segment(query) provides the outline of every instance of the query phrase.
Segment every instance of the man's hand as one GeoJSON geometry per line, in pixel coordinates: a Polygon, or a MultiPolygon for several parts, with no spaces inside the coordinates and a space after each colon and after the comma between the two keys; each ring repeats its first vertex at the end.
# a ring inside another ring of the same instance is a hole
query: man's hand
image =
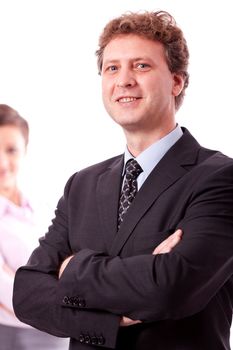
{"type": "MultiPolygon", "coordinates": [[[[169,237],[156,247],[152,253],[154,255],[169,253],[180,241],[183,233],[182,230],[178,229],[171,235],[169,237]]],[[[127,326],[131,326],[137,324],[142,322],[139,320],[133,320],[127,317],[123,316],[120,321],[120,326],[124,327],[127,326]]]]}
{"type": "Polygon", "coordinates": [[[120,321],[120,326],[124,327],[129,326],[136,325],[134,324],[142,323],[142,321],[138,320],[133,320],[127,317],[123,316],[120,321]]]}
{"type": "Polygon", "coordinates": [[[157,246],[154,250],[152,254],[154,255],[161,254],[169,253],[180,241],[183,233],[181,229],[179,229],[177,230],[165,240],[157,246]]]}
{"type": "MultiPolygon", "coordinates": [[[[180,241],[182,236],[182,230],[179,229],[176,231],[160,244],[156,247],[152,253],[153,255],[169,253],[180,241]]],[[[124,327],[129,326],[130,326],[137,324],[142,322],[139,320],[133,320],[127,317],[123,316],[120,321],[120,326],[124,327]]],[[[65,259],[61,265],[59,272],[59,279],[60,279],[66,267],[70,261],[72,259],[73,255],[65,259]]]]}
{"type": "Polygon", "coordinates": [[[69,262],[72,258],[74,255],[70,255],[72,256],[67,257],[63,262],[60,267],[58,276],[59,278],[60,279],[65,269],[69,262]]]}

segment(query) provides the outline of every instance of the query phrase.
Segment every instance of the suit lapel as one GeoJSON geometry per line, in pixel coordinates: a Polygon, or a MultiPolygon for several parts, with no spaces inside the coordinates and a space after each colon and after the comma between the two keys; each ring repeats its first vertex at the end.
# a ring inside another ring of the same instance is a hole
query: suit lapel
{"type": "Polygon", "coordinates": [[[97,197],[99,213],[101,219],[105,234],[107,245],[110,248],[112,241],[116,234],[117,230],[118,205],[119,199],[119,194],[121,190],[122,171],[123,167],[124,157],[120,155],[114,162],[105,172],[100,175],[98,180],[97,187],[97,197]]]}
{"type": "Polygon", "coordinates": [[[109,254],[115,256],[120,253],[120,251],[132,233],[135,227],[142,217],[162,193],[172,185],[180,178],[187,173],[188,169],[196,164],[197,157],[200,146],[187,130],[185,130],[184,134],[178,142],[171,148],[154,169],[146,180],[129,209],[122,224],[118,233],[114,238],[112,246],[109,254]]]}

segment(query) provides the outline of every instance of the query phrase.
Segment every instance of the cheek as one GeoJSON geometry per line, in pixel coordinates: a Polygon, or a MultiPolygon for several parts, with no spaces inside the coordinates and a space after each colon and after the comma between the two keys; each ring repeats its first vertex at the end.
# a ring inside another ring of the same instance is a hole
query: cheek
{"type": "Polygon", "coordinates": [[[17,174],[21,166],[22,160],[24,158],[20,157],[14,157],[16,158],[12,158],[10,161],[10,166],[13,173],[17,174]]]}
{"type": "Polygon", "coordinates": [[[107,108],[108,104],[107,100],[108,101],[107,95],[103,89],[102,91],[102,100],[105,108],[107,108]]]}
{"type": "Polygon", "coordinates": [[[103,99],[111,99],[112,96],[114,92],[114,84],[111,80],[105,79],[103,77],[102,82],[102,91],[103,99]]]}
{"type": "Polygon", "coordinates": [[[162,84],[156,79],[148,79],[150,80],[144,79],[146,80],[141,80],[138,84],[141,88],[142,91],[144,95],[149,96],[151,99],[152,100],[160,95],[163,88],[162,84]]]}
{"type": "Polygon", "coordinates": [[[10,163],[9,167],[9,171],[10,170],[12,174],[17,175],[17,174],[19,170],[19,165],[16,163],[10,163]]]}
{"type": "Polygon", "coordinates": [[[102,80],[102,98],[103,102],[105,102],[107,94],[107,90],[106,85],[102,80]]]}
{"type": "Polygon", "coordinates": [[[102,100],[105,108],[109,113],[109,109],[112,109],[113,105],[112,104],[114,94],[114,90],[111,84],[104,83],[103,85],[102,83],[102,100]]]}

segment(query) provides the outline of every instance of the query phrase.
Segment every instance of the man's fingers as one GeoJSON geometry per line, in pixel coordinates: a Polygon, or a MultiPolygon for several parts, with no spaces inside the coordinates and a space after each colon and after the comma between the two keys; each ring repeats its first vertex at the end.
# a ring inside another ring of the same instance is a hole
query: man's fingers
{"type": "Polygon", "coordinates": [[[155,248],[152,254],[154,255],[161,254],[169,253],[180,241],[182,236],[182,230],[179,229],[177,230],[165,240],[155,248]]]}
{"type": "Polygon", "coordinates": [[[127,317],[123,316],[120,321],[120,326],[124,327],[131,326],[137,324],[142,322],[139,320],[133,320],[127,317]]]}
{"type": "Polygon", "coordinates": [[[60,279],[66,267],[70,261],[73,257],[75,255],[71,255],[73,256],[70,256],[64,260],[60,267],[58,275],[59,280],[60,279]]]}

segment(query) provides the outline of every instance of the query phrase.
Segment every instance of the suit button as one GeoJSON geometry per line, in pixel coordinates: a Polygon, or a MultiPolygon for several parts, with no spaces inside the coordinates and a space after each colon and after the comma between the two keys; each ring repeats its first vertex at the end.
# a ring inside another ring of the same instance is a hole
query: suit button
{"type": "Polygon", "coordinates": [[[79,299],[78,302],[78,307],[83,307],[83,309],[86,305],[86,303],[84,299],[79,299]]]}
{"type": "Polygon", "coordinates": [[[73,297],[73,303],[72,304],[76,306],[78,305],[79,299],[78,297],[73,297]]]}
{"type": "Polygon", "coordinates": [[[75,298],[71,297],[69,299],[69,304],[73,305],[74,303],[74,299],[75,298]]]}
{"type": "Polygon", "coordinates": [[[65,296],[63,299],[63,303],[67,305],[70,303],[70,300],[68,296],[65,296]]]}
{"type": "Polygon", "coordinates": [[[98,342],[98,341],[96,336],[92,336],[91,339],[91,343],[92,345],[96,345],[98,342]]]}
{"type": "Polygon", "coordinates": [[[86,344],[90,344],[91,340],[90,336],[88,335],[86,335],[85,338],[85,342],[86,344]]]}
{"type": "Polygon", "coordinates": [[[97,336],[97,344],[100,345],[104,345],[105,341],[105,338],[103,336],[99,336],[98,338],[97,336]]]}
{"type": "Polygon", "coordinates": [[[83,334],[80,334],[79,338],[79,342],[82,343],[84,343],[85,339],[85,338],[83,334]]]}

